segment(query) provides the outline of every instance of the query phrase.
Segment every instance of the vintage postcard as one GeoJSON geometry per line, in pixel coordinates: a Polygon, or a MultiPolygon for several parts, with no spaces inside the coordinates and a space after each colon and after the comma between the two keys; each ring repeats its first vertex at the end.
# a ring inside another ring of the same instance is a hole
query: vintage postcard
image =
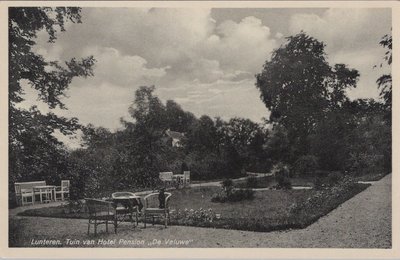
{"type": "Polygon", "coordinates": [[[98,1],[37,1],[2,1],[1,8],[1,159],[1,257],[174,258],[399,258],[399,219],[398,163],[395,159],[398,140],[398,94],[391,86],[398,81],[399,2],[389,1],[323,2],[247,1],[153,1],[98,1]]]}

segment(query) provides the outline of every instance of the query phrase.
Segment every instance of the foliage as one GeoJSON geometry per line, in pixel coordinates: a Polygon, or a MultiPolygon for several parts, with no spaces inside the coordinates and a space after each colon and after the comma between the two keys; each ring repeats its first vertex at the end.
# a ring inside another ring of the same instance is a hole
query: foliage
{"type": "Polygon", "coordinates": [[[249,171],[264,171],[269,168],[268,156],[264,148],[268,135],[267,131],[260,125],[255,123],[248,119],[238,118],[236,117],[231,119],[226,123],[222,125],[221,129],[224,143],[232,146],[237,152],[243,168],[249,171]]]}
{"type": "Polygon", "coordinates": [[[244,181],[235,181],[234,186],[237,188],[268,188],[272,186],[275,182],[275,180],[274,176],[264,176],[262,177],[249,177],[244,181]]]}
{"type": "Polygon", "coordinates": [[[66,173],[67,165],[67,151],[53,134],[59,133],[66,135],[73,135],[80,127],[77,118],[67,118],[55,115],[51,110],[55,108],[66,109],[61,99],[74,78],[93,76],[92,68],[95,62],[94,58],[90,57],[79,60],[74,58],[61,64],[59,61],[48,61],[42,56],[33,51],[35,40],[39,31],[45,31],[49,37],[49,42],[55,42],[58,31],[65,31],[66,22],[81,23],[80,8],[67,7],[10,7],[9,12],[9,21],[8,25],[9,33],[9,113],[9,186],[11,191],[13,183],[17,181],[27,181],[44,179],[49,183],[58,184],[61,177],[66,173]],[[39,100],[49,108],[50,112],[44,114],[35,106],[25,109],[18,105],[24,100],[24,90],[27,86],[37,90],[39,100]]]}
{"type": "Polygon", "coordinates": [[[299,176],[314,176],[316,171],[318,168],[318,160],[316,156],[312,155],[305,155],[298,158],[293,167],[295,174],[299,176]]]}
{"type": "Polygon", "coordinates": [[[216,217],[216,214],[211,207],[208,210],[201,208],[197,210],[193,209],[188,209],[186,208],[183,210],[178,209],[178,210],[171,213],[171,217],[172,221],[176,221],[177,222],[181,225],[191,225],[195,224],[199,225],[205,223],[212,223],[216,217]]]}
{"type": "Polygon", "coordinates": [[[229,190],[222,190],[218,193],[214,194],[212,198],[211,199],[212,202],[218,202],[222,203],[229,202],[237,202],[245,200],[250,200],[254,199],[254,194],[255,192],[251,189],[245,188],[247,189],[232,189],[228,191],[229,190]]]}
{"type": "Polygon", "coordinates": [[[288,131],[290,143],[293,145],[299,154],[306,154],[308,149],[307,136],[314,132],[316,126],[323,117],[324,113],[332,108],[339,107],[348,99],[345,93],[346,89],[355,87],[357,79],[359,75],[357,71],[353,69],[348,69],[344,64],[337,64],[331,67],[326,60],[326,55],[324,51],[325,45],[314,38],[302,33],[287,38],[287,43],[274,51],[270,60],[265,62],[262,72],[256,75],[256,86],[260,90],[262,100],[271,112],[269,121],[273,123],[278,123],[284,126],[288,131]]]}
{"type": "Polygon", "coordinates": [[[325,183],[329,186],[333,186],[340,182],[344,177],[344,176],[341,172],[335,171],[336,172],[331,172],[326,178],[325,183]]]}
{"type": "Polygon", "coordinates": [[[227,189],[231,188],[233,186],[233,182],[232,179],[227,179],[223,180],[221,184],[222,184],[222,188],[227,189]]]}
{"type": "Polygon", "coordinates": [[[287,129],[284,126],[277,124],[272,127],[273,128],[265,145],[265,149],[267,153],[269,158],[271,158],[272,162],[276,163],[281,162],[289,162],[291,157],[291,147],[289,142],[288,133],[287,129]]]}
{"type": "Polygon", "coordinates": [[[67,214],[76,213],[85,212],[84,208],[85,206],[85,204],[80,200],[71,200],[67,202],[68,207],[68,211],[67,214]]]}
{"type": "Polygon", "coordinates": [[[274,166],[273,171],[273,172],[275,176],[275,180],[277,181],[277,185],[274,187],[277,189],[283,189],[288,190],[286,189],[291,189],[292,185],[291,186],[290,175],[289,166],[281,162],[274,166]]]}
{"type": "Polygon", "coordinates": [[[250,200],[254,198],[254,191],[250,189],[235,189],[233,185],[233,181],[231,179],[227,179],[222,182],[222,189],[218,193],[214,194],[212,198],[211,199],[212,202],[220,202],[222,203],[227,202],[235,202],[245,200],[250,200]]]}
{"type": "Polygon", "coordinates": [[[334,209],[342,203],[368,187],[369,185],[355,183],[351,178],[345,177],[340,181],[336,184],[330,187],[323,189],[318,190],[312,196],[307,199],[300,202],[297,202],[291,205],[289,210],[292,217],[298,221],[298,226],[302,228],[309,225],[318,219],[322,216],[334,209]]]}
{"type": "Polygon", "coordinates": [[[249,188],[256,188],[258,183],[258,178],[253,176],[249,177],[246,180],[246,186],[249,188]]]}
{"type": "MultiPolygon", "coordinates": [[[[387,74],[384,74],[377,79],[377,83],[379,88],[380,88],[380,97],[384,100],[384,104],[386,111],[385,119],[386,119],[389,125],[391,125],[392,98],[392,78],[391,73],[387,74]]],[[[389,67],[392,63],[392,34],[388,34],[384,36],[383,37],[379,43],[382,46],[387,49],[387,50],[384,57],[384,59],[389,67]]],[[[381,66],[382,68],[382,63],[381,66]]]]}

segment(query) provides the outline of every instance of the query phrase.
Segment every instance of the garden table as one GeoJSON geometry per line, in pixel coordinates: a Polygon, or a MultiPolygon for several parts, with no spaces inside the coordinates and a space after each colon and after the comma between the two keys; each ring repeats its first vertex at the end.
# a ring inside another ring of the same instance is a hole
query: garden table
{"type": "Polygon", "coordinates": [[[56,186],[52,185],[41,185],[37,186],[32,187],[34,191],[34,195],[39,194],[40,198],[40,203],[53,201],[53,194],[55,194],[55,190],[56,186]],[[43,199],[43,195],[45,195],[45,199],[43,199]]]}
{"type": "Polygon", "coordinates": [[[119,192],[112,194],[112,199],[115,204],[116,209],[117,219],[119,222],[124,221],[128,216],[133,222],[133,214],[137,215],[136,216],[136,221],[138,225],[138,213],[143,207],[143,205],[141,201],[141,197],[136,195],[132,193],[122,193],[124,192],[118,193],[119,192]]]}

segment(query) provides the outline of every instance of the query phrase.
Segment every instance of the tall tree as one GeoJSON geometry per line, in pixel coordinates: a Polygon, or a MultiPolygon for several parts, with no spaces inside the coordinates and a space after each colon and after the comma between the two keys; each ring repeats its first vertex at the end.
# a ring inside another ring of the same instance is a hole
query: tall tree
{"type": "Polygon", "coordinates": [[[129,113],[134,121],[133,123],[125,123],[126,127],[126,131],[121,136],[120,150],[126,153],[125,160],[120,162],[118,166],[124,174],[121,178],[121,182],[131,183],[137,186],[149,187],[155,184],[159,171],[163,171],[166,163],[163,157],[168,146],[164,139],[165,133],[167,127],[165,107],[157,96],[154,95],[155,87],[141,86],[135,93],[135,99],[129,109],[129,113]]]}
{"type": "MultiPolygon", "coordinates": [[[[389,73],[381,76],[377,79],[377,83],[379,88],[380,88],[380,96],[384,101],[386,112],[386,113],[385,117],[388,123],[391,124],[392,102],[392,78],[391,73],[389,73]]],[[[381,45],[388,50],[386,52],[385,54],[384,59],[386,61],[387,65],[391,66],[392,62],[392,35],[388,34],[383,37],[380,42],[380,46],[381,45]]],[[[383,65],[382,63],[381,66],[383,65]]]]}
{"type": "Polygon", "coordinates": [[[273,123],[278,123],[282,125],[287,129],[290,142],[298,151],[295,153],[302,154],[306,154],[309,149],[309,145],[307,141],[307,136],[314,132],[318,123],[324,118],[326,112],[336,108],[340,108],[347,99],[344,91],[349,88],[356,87],[356,83],[359,73],[353,69],[348,69],[344,64],[337,64],[332,68],[326,60],[325,47],[324,43],[302,32],[296,35],[288,37],[286,43],[272,53],[271,59],[265,62],[262,72],[256,75],[256,87],[261,91],[261,98],[271,113],[269,121],[273,123]]]}
{"type": "Polygon", "coordinates": [[[81,23],[80,8],[51,7],[10,7],[9,12],[9,21],[8,25],[9,31],[9,142],[10,184],[18,179],[31,178],[38,178],[42,171],[51,171],[48,166],[57,161],[55,157],[58,153],[52,153],[51,159],[45,154],[61,150],[61,143],[53,135],[57,130],[66,135],[72,134],[80,127],[76,118],[69,119],[52,113],[43,114],[35,106],[28,110],[21,108],[18,104],[24,100],[24,87],[31,87],[37,90],[39,99],[48,105],[49,109],[59,108],[66,109],[61,98],[74,77],[85,77],[93,75],[92,68],[95,61],[93,57],[78,60],[74,58],[62,64],[57,61],[48,61],[32,50],[39,31],[47,31],[50,43],[56,40],[58,31],[65,31],[65,22],[70,21],[76,23],[81,23]],[[36,157],[36,160],[24,160],[31,157],[36,157]],[[35,167],[39,164],[44,164],[43,167],[35,167]]]}

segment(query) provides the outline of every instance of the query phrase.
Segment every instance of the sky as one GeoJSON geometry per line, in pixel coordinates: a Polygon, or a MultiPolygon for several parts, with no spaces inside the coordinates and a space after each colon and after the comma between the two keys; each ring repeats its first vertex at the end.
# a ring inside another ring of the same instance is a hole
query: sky
{"type": "MultiPolygon", "coordinates": [[[[375,80],[383,73],[382,69],[373,67],[382,63],[385,50],[379,44],[380,38],[391,31],[391,9],[385,9],[250,9],[230,9],[218,8],[214,9],[130,8],[82,8],[82,24],[67,23],[66,32],[60,33],[55,43],[47,43],[48,37],[44,32],[39,32],[34,51],[42,55],[49,60],[65,60],[93,55],[97,61],[94,70],[94,77],[74,79],[63,100],[69,110],[56,110],[58,114],[69,117],[77,117],[82,124],[91,124],[115,130],[121,128],[120,117],[129,120],[128,107],[132,104],[135,90],[144,85],[155,85],[158,97],[164,102],[169,99],[173,99],[185,109],[199,116],[206,114],[212,117],[218,116],[224,119],[241,116],[261,123],[263,117],[268,117],[269,113],[260,99],[260,94],[255,85],[255,74],[260,73],[263,65],[270,57],[273,50],[285,43],[285,37],[299,33],[301,30],[325,43],[329,64],[342,63],[358,70],[361,76],[356,89],[349,91],[350,98],[378,98],[379,94],[375,80]]],[[[46,110],[46,106],[38,103],[34,90],[26,89],[25,101],[24,105],[38,104],[41,110],[46,110]]]]}

